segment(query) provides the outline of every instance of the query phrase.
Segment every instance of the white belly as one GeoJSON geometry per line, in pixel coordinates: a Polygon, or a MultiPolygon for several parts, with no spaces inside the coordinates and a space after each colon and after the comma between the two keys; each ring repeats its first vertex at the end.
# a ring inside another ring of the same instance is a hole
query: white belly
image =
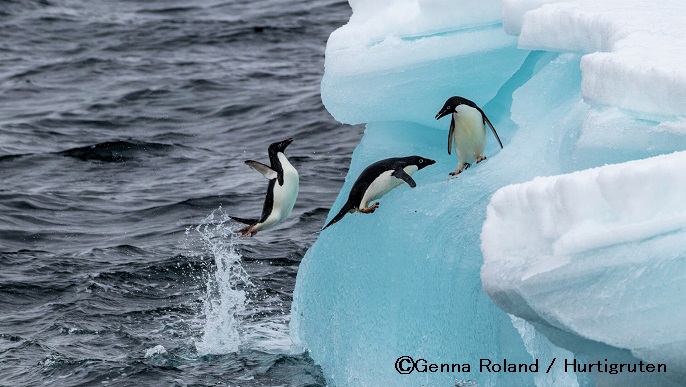
{"type": "Polygon", "coordinates": [[[283,221],[291,212],[295,204],[299,191],[299,176],[297,171],[289,162],[283,153],[279,153],[278,156],[283,169],[283,185],[279,184],[278,179],[275,183],[273,191],[273,202],[272,211],[264,222],[255,226],[259,230],[263,230],[274,227],[283,221]]]}
{"type": "MultiPolygon", "coordinates": [[[[379,199],[388,192],[404,183],[404,181],[393,176],[392,175],[393,171],[386,171],[374,180],[366,190],[358,209],[368,208],[370,202],[379,199]]],[[[410,176],[417,171],[417,166],[409,166],[404,168],[405,172],[410,176]]]]}
{"type": "Polygon", "coordinates": [[[482,156],[485,148],[487,130],[483,122],[483,118],[477,109],[469,108],[470,109],[455,115],[455,121],[454,144],[457,158],[459,164],[467,163],[474,164],[479,156],[482,156]]]}

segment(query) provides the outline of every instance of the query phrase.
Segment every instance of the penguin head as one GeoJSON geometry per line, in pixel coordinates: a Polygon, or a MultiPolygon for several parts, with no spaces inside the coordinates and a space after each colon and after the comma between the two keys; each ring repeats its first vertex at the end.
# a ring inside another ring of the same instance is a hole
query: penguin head
{"type": "Polygon", "coordinates": [[[431,165],[435,163],[435,160],[424,158],[420,156],[411,156],[408,165],[413,165],[417,166],[418,170],[420,170],[427,166],[431,165]]]}
{"type": "Polygon", "coordinates": [[[284,153],[286,147],[294,141],[293,138],[288,138],[288,139],[281,141],[273,143],[270,145],[268,150],[269,154],[276,154],[279,152],[284,153]]]}
{"type": "Polygon", "coordinates": [[[454,113],[459,113],[460,106],[465,105],[474,108],[478,107],[475,103],[465,98],[458,96],[453,96],[447,100],[441,110],[436,114],[435,119],[439,119],[449,114],[454,113]]]}

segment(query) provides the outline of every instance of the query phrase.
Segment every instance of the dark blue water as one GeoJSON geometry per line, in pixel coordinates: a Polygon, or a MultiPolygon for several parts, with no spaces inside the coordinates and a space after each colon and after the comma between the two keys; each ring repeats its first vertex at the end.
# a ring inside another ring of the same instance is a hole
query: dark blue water
{"type": "Polygon", "coordinates": [[[352,150],[360,138],[361,128],[337,124],[322,106],[319,93],[325,43],[330,32],[347,21],[351,10],[346,1],[262,0],[243,2],[222,0],[174,1],[126,0],[0,0],[0,386],[152,385],[167,386],[193,385],[298,386],[325,384],[320,369],[305,354],[291,353],[287,327],[298,262],[312,243],[343,181],[352,150]],[[294,136],[295,141],[286,152],[301,175],[301,191],[294,210],[282,227],[238,240],[232,236],[227,214],[251,218],[260,215],[267,180],[243,164],[245,158],[266,162],[268,143],[294,136]]]}

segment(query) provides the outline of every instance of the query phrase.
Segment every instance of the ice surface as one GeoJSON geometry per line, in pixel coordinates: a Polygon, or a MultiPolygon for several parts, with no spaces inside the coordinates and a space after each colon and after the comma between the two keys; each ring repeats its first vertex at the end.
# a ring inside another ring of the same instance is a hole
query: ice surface
{"type": "MultiPolygon", "coordinates": [[[[336,211],[345,199],[352,183],[366,165],[384,157],[417,154],[438,160],[436,164],[415,173],[416,189],[404,185],[384,195],[375,214],[350,214],[323,232],[302,261],[299,269],[292,312],[291,332],[295,342],[310,350],[311,356],[323,368],[330,386],[380,386],[455,385],[455,380],[477,380],[488,385],[502,385],[511,381],[517,385],[531,385],[532,376],[526,375],[503,376],[498,374],[458,373],[399,375],[394,368],[395,359],[403,355],[426,359],[431,362],[471,363],[474,368],[482,356],[532,362],[507,315],[496,308],[482,291],[478,276],[480,264],[478,242],[479,227],[484,216],[486,192],[494,188],[467,172],[457,181],[447,182],[448,172],[454,168],[455,159],[444,153],[447,133],[410,123],[369,123],[360,145],[354,153],[349,176],[334,207],[336,211]],[[461,198],[457,205],[454,198],[461,198]]],[[[479,166],[483,171],[493,169],[486,163],[479,166]]]]}
{"type": "Polygon", "coordinates": [[[660,122],[638,119],[617,108],[590,108],[584,118],[581,128],[581,133],[575,145],[574,158],[575,169],[581,169],[611,163],[617,163],[631,159],[640,159],[673,152],[684,149],[684,139],[686,135],[686,121],[682,118],[676,117],[660,122]]]}
{"type": "MultiPolygon", "coordinates": [[[[682,70],[676,66],[686,50],[666,51],[667,47],[681,47],[680,5],[670,0],[649,8],[634,1],[527,1],[475,2],[389,0],[385,1],[350,1],[354,12],[349,23],[332,34],[327,46],[322,98],[329,112],[342,123],[366,123],[365,135],[355,151],[347,179],[332,209],[335,214],[346,199],[351,185],[365,166],[382,158],[419,154],[438,162],[414,175],[418,187],[402,186],[383,197],[374,215],[352,214],[323,232],[304,258],[299,269],[292,310],[291,337],[321,365],[330,385],[346,386],[409,385],[581,385],[669,385],[679,375],[614,376],[566,373],[557,368],[544,375],[479,373],[479,358],[525,361],[602,356],[618,362],[683,360],[683,333],[652,332],[653,341],[638,348],[643,333],[611,328],[615,321],[646,330],[659,317],[667,330],[680,320],[651,312],[662,312],[682,299],[663,296],[679,290],[679,238],[685,217],[666,212],[685,187],[668,183],[681,170],[660,170],[661,185],[653,193],[666,192],[667,200],[657,199],[644,210],[639,197],[623,202],[627,190],[638,196],[651,190],[652,171],[636,181],[640,168],[615,176],[619,189],[593,190],[595,179],[572,179],[564,190],[566,200],[579,199],[578,208],[558,208],[564,201],[545,191],[513,189],[511,201],[500,203],[499,223],[481,232],[490,198],[501,187],[602,165],[630,161],[686,149],[682,70]],[[448,182],[448,173],[456,167],[456,158],[446,154],[448,120],[435,121],[432,117],[452,94],[470,98],[485,110],[506,145],[502,151],[489,134],[485,161],[448,182]],[[392,366],[402,354],[438,363],[471,363],[473,372],[399,375],[392,366]],[[627,260],[627,251],[638,252],[643,244],[661,257],[636,255],[627,260]],[[514,318],[497,308],[482,289],[480,272],[489,295],[514,318]],[[608,301],[617,296],[629,305],[624,309],[608,301]],[[606,323],[599,332],[590,320],[595,316],[606,323]],[[620,295],[637,277],[642,285],[620,295]],[[609,203],[602,213],[594,198],[609,203]],[[496,18],[503,12],[505,30],[496,18]],[[663,283],[659,276],[677,274],[663,283]],[[482,246],[487,260],[482,271],[482,246]],[[660,12],[670,13],[656,24],[660,12]],[[576,304],[565,304],[568,294],[576,304]],[[598,251],[614,254],[599,258],[598,251]],[[652,62],[649,53],[661,54],[652,62]]],[[[548,177],[529,183],[538,188],[548,177]]],[[[603,187],[615,184],[606,176],[603,187]]]]}
{"type": "MultiPolygon", "coordinates": [[[[352,214],[322,233],[301,263],[294,298],[291,328],[294,341],[309,349],[313,358],[321,365],[331,385],[375,386],[380,385],[454,385],[455,381],[473,380],[482,385],[533,385],[534,374],[481,374],[476,367],[481,357],[522,362],[532,361],[520,336],[507,314],[496,308],[481,289],[479,274],[481,264],[479,234],[489,196],[505,182],[524,181],[557,165],[558,154],[546,151],[550,143],[559,144],[563,137],[550,132],[548,127],[571,116],[580,119],[578,55],[555,59],[555,55],[532,54],[489,103],[480,102],[491,117],[506,146],[501,152],[491,137],[486,152],[489,160],[466,171],[457,179],[448,181],[448,173],[456,166],[456,158],[446,153],[448,121],[440,130],[410,122],[376,122],[368,124],[363,139],[354,154],[348,178],[333,208],[338,209],[355,179],[366,165],[384,157],[417,154],[437,160],[436,164],[415,173],[416,189],[402,186],[383,197],[379,209],[372,215],[352,214]],[[456,373],[399,375],[393,368],[394,361],[403,354],[438,362],[467,362],[473,366],[471,373],[456,373]],[[554,110],[543,104],[532,113],[522,112],[528,135],[513,137],[515,126],[506,116],[512,105],[521,105],[524,111],[532,101],[547,101],[560,106],[554,110]],[[535,87],[554,83],[568,86],[540,96],[534,88],[513,102],[512,91],[528,79],[534,71],[540,74],[535,87]],[[530,150],[521,155],[517,147],[529,143],[530,150]],[[534,119],[545,111],[545,120],[534,119]]],[[[437,104],[424,113],[432,118],[444,102],[442,97],[431,97],[437,104]]],[[[470,95],[471,89],[465,89],[463,95],[470,95]]]]}
{"type": "Polygon", "coordinates": [[[463,0],[458,3],[444,0],[349,0],[353,13],[348,24],[332,33],[326,50],[362,45],[368,45],[382,40],[390,36],[405,37],[417,37],[472,27],[500,23],[500,16],[502,5],[502,0],[463,0]]]}
{"type": "Polygon", "coordinates": [[[502,14],[503,18],[502,22],[505,30],[508,34],[515,35],[519,35],[522,29],[522,25],[524,16],[528,11],[536,9],[548,3],[556,3],[562,0],[504,0],[502,14]]]}

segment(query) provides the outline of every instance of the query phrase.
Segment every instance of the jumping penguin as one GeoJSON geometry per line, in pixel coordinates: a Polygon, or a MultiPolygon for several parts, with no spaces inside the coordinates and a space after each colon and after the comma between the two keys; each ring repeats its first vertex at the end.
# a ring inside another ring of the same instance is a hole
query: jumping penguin
{"type": "Polygon", "coordinates": [[[486,140],[486,124],[490,127],[501,148],[504,147],[497,133],[492,124],[483,111],[473,102],[460,96],[453,96],[446,101],[443,107],[435,117],[437,120],[449,114],[452,114],[448,140],[448,154],[451,154],[451,149],[454,143],[458,164],[457,169],[449,174],[453,176],[459,174],[465,169],[469,168],[474,162],[479,163],[485,159],[484,152],[486,140]]]}
{"type": "Polygon", "coordinates": [[[286,147],[293,142],[292,137],[283,141],[273,143],[269,146],[268,151],[271,167],[256,161],[250,160],[244,161],[247,165],[264,175],[269,181],[268,187],[261,218],[257,220],[240,218],[231,216],[234,220],[249,225],[239,230],[242,236],[248,235],[253,236],[260,231],[270,229],[282,222],[292,212],[299,190],[299,176],[297,171],[290,163],[284,153],[286,147]]]}
{"type": "Polygon", "coordinates": [[[390,158],[378,161],[370,165],[362,172],[353,185],[346,202],[338,213],[322,230],[341,220],[347,213],[353,213],[356,211],[363,213],[373,213],[379,205],[378,201],[369,207],[369,203],[380,198],[384,195],[404,182],[414,188],[416,184],[411,175],[418,170],[435,163],[434,160],[423,158],[419,156],[410,156],[398,158],[390,158]]]}

